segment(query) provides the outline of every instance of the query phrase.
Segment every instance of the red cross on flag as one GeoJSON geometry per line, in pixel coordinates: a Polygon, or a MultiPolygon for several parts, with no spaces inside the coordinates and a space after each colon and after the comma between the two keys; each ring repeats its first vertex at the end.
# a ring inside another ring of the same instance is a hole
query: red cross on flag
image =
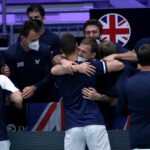
{"type": "Polygon", "coordinates": [[[131,34],[131,30],[129,22],[122,16],[118,14],[114,13],[109,13],[111,14],[107,14],[101,17],[99,20],[102,24],[103,26],[103,31],[101,39],[103,41],[110,41],[114,42],[119,43],[123,46],[126,45],[126,44],[130,38],[131,34]]]}

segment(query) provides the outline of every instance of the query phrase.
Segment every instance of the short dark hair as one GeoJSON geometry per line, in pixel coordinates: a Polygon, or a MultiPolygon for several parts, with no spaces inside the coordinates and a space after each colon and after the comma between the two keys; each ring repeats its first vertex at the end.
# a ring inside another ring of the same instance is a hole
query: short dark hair
{"type": "Polygon", "coordinates": [[[101,57],[102,58],[103,58],[112,54],[114,54],[118,53],[117,47],[116,43],[108,41],[104,41],[106,42],[101,42],[99,46],[99,54],[101,57]]]}
{"type": "Polygon", "coordinates": [[[99,23],[101,22],[95,19],[89,19],[91,20],[87,20],[84,24],[83,27],[83,31],[85,35],[85,30],[88,25],[94,25],[98,27],[100,32],[102,33],[103,27],[101,23],[99,23]]]}
{"type": "Polygon", "coordinates": [[[72,54],[76,51],[76,41],[73,35],[68,33],[63,35],[62,36],[60,39],[60,47],[63,52],[66,56],[68,56],[72,54]]]}
{"type": "Polygon", "coordinates": [[[95,39],[91,38],[92,37],[88,37],[84,39],[83,39],[80,44],[83,44],[91,46],[91,53],[97,53],[98,51],[98,47],[99,49],[98,44],[95,39]]]}
{"type": "Polygon", "coordinates": [[[22,27],[20,32],[20,36],[28,37],[26,36],[28,36],[30,31],[32,30],[38,33],[40,32],[43,25],[42,21],[38,20],[27,20],[29,21],[25,21],[22,27]]]}
{"type": "Polygon", "coordinates": [[[34,12],[35,11],[39,12],[42,17],[46,16],[45,15],[45,11],[41,4],[37,4],[39,3],[35,4],[31,4],[27,9],[26,13],[28,16],[30,12],[34,12]]]}
{"type": "Polygon", "coordinates": [[[142,66],[150,66],[150,44],[145,44],[141,45],[137,52],[137,56],[139,64],[142,66]]]}

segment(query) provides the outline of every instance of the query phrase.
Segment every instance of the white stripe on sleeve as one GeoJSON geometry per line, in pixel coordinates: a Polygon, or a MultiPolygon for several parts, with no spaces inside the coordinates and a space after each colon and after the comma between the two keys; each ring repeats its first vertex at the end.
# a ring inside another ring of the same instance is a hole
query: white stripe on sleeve
{"type": "Polygon", "coordinates": [[[106,64],[103,60],[99,60],[102,62],[103,66],[104,74],[106,74],[107,70],[106,68],[106,64]]]}
{"type": "Polygon", "coordinates": [[[19,89],[15,87],[15,86],[9,78],[3,75],[0,75],[0,84],[2,88],[3,89],[13,92],[15,92],[19,90],[19,89]]]}

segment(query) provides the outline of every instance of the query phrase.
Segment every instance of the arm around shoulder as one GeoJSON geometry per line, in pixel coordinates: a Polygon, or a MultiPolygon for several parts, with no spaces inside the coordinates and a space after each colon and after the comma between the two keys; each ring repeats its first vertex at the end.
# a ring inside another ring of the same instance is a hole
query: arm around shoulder
{"type": "Polygon", "coordinates": [[[121,62],[117,60],[114,60],[106,62],[106,64],[108,72],[122,71],[120,70],[124,69],[124,64],[121,62]]]}
{"type": "Polygon", "coordinates": [[[9,99],[15,103],[17,107],[21,108],[22,107],[22,103],[23,99],[21,92],[20,93],[19,89],[17,89],[10,79],[7,77],[3,75],[0,75],[0,82],[2,89],[4,89],[12,93],[9,95],[9,99]]]}
{"type": "Polygon", "coordinates": [[[51,70],[51,74],[54,75],[62,75],[66,74],[65,70],[63,69],[62,65],[58,65],[60,64],[53,66],[51,70]]]}

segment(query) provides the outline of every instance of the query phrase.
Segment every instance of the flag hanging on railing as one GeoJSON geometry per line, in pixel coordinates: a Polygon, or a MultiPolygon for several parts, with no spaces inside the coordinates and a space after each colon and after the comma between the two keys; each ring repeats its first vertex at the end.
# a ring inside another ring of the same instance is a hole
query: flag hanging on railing
{"type": "Polygon", "coordinates": [[[64,130],[64,113],[63,104],[61,100],[60,102],[56,103],[55,102],[45,103],[32,103],[28,104],[27,111],[27,130],[30,131],[60,131],[64,130]]]}

